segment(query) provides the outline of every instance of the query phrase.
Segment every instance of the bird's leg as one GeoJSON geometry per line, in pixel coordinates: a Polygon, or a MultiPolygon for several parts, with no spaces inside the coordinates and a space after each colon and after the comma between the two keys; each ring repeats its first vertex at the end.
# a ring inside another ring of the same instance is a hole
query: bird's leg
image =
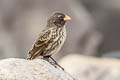
{"type": "Polygon", "coordinates": [[[43,59],[47,61],[52,65],[56,67],[55,65],[55,61],[53,64],[53,59],[51,62],[50,57],[51,56],[43,56],[43,59]]]}
{"type": "Polygon", "coordinates": [[[50,62],[49,57],[47,56],[43,56],[43,59],[49,62],[50,62]]]}
{"type": "Polygon", "coordinates": [[[43,59],[47,61],[52,65],[55,67],[56,67],[56,65],[62,69],[63,70],[65,69],[61,67],[51,56],[43,56],[43,59]],[[51,58],[52,62],[48,59],[51,58]],[[53,62],[54,62],[54,63],[53,64],[53,62]]]}
{"type": "Polygon", "coordinates": [[[51,58],[57,66],[61,68],[63,70],[65,69],[61,67],[51,56],[48,58],[51,58]]]}

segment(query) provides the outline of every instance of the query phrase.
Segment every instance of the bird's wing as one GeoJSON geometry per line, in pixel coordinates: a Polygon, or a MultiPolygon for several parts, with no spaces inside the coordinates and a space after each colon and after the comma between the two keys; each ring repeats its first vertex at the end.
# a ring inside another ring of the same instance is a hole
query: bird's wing
{"type": "Polygon", "coordinates": [[[35,43],[32,48],[29,52],[27,58],[28,59],[33,59],[40,55],[40,54],[45,47],[47,43],[48,45],[48,43],[50,40],[52,36],[51,34],[52,34],[51,30],[49,29],[45,30],[44,30],[40,33],[38,38],[35,42],[35,43]]]}

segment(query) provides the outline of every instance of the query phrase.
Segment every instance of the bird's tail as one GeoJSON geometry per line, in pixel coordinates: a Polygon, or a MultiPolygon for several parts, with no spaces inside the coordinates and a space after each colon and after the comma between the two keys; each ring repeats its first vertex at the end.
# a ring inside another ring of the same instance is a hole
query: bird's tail
{"type": "Polygon", "coordinates": [[[45,46],[41,48],[40,47],[36,48],[38,47],[35,47],[28,52],[27,57],[26,59],[29,60],[31,60],[36,58],[40,56],[41,55],[43,50],[45,46]]]}
{"type": "Polygon", "coordinates": [[[29,51],[26,58],[28,60],[32,60],[32,53],[29,51]]]}

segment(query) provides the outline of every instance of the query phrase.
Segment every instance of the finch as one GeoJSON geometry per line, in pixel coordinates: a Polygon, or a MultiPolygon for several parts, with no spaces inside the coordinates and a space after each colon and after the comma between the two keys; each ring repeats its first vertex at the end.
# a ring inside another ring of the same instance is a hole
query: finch
{"type": "Polygon", "coordinates": [[[48,19],[46,27],[42,30],[34,44],[32,48],[29,52],[27,56],[27,59],[30,60],[34,59],[40,56],[47,57],[49,58],[52,55],[56,53],[60,50],[64,43],[66,38],[66,30],[65,25],[66,21],[68,21],[72,19],[68,16],[60,12],[57,12],[55,13],[48,19]]]}

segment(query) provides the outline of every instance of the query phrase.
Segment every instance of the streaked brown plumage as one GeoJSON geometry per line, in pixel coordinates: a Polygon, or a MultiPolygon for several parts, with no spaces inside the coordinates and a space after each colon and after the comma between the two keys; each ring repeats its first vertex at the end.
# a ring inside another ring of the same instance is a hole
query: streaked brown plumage
{"type": "Polygon", "coordinates": [[[27,56],[27,59],[35,59],[37,57],[41,56],[45,57],[49,57],[53,54],[58,52],[62,46],[66,38],[66,30],[64,24],[65,26],[66,21],[71,19],[70,17],[65,15],[62,13],[56,12],[58,13],[55,13],[49,18],[46,26],[41,32],[38,37],[38,38],[35,42],[32,48],[29,52],[27,56]]]}

